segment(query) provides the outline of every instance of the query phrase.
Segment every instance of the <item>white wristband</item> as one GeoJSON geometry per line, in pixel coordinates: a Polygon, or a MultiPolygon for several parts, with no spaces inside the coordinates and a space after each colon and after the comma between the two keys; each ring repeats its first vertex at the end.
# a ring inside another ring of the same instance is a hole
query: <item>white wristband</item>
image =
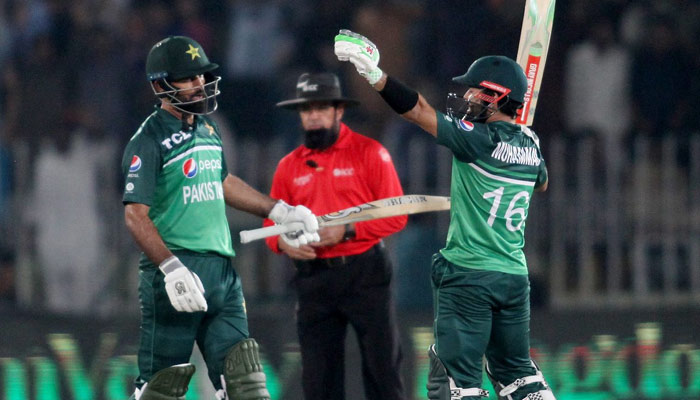
{"type": "Polygon", "coordinates": [[[166,275],[172,272],[178,268],[183,266],[184,265],[180,262],[179,258],[174,255],[171,256],[160,263],[159,268],[162,272],[166,275]]]}

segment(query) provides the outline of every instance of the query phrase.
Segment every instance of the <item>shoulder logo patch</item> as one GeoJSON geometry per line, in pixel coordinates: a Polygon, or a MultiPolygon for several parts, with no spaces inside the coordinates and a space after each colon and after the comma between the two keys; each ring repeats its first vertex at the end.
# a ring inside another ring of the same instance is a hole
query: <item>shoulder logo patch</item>
{"type": "Polygon", "coordinates": [[[382,161],[385,162],[389,162],[391,161],[391,157],[389,153],[385,148],[381,148],[379,151],[379,155],[382,161]]]}
{"type": "Polygon", "coordinates": [[[142,162],[139,156],[135,154],[132,158],[129,169],[129,172],[134,172],[138,171],[141,167],[142,166],[142,162]]]}
{"type": "Polygon", "coordinates": [[[204,124],[206,128],[209,132],[209,136],[214,135],[215,131],[213,127],[209,124],[206,122],[204,122],[204,124]]]}
{"type": "Polygon", "coordinates": [[[459,128],[466,131],[471,131],[474,129],[474,125],[472,122],[466,121],[460,119],[458,123],[459,128]]]}

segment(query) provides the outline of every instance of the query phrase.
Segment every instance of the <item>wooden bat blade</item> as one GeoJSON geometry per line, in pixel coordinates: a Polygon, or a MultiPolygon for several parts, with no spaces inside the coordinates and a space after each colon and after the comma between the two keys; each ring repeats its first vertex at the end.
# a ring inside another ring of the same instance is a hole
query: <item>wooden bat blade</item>
{"type": "MultiPolygon", "coordinates": [[[[369,202],[317,217],[320,226],[334,226],[357,222],[426,212],[448,210],[450,209],[450,197],[422,195],[403,195],[369,202]]],[[[246,243],[268,237],[302,229],[304,225],[300,224],[276,225],[250,230],[245,230],[240,232],[241,243],[246,243]]]]}
{"type": "Polygon", "coordinates": [[[521,113],[516,120],[516,123],[531,126],[533,122],[549,46],[553,23],[555,0],[526,0],[525,8],[517,58],[517,62],[523,69],[526,75],[528,84],[523,108],[521,113]]]}
{"type": "Polygon", "coordinates": [[[363,221],[425,212],[446,210],[450,209],[450,197],[419,195],[404,195],[400,196],[382,199],[347,208],[346,209],[324,215],[318,217],[320,226],[332,226],[363,221]]]}

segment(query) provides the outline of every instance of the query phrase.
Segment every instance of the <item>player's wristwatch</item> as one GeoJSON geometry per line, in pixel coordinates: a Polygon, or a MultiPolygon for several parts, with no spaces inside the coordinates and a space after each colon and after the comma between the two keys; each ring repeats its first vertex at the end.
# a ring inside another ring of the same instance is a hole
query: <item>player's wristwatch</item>
{"type": "Polygon", "coordinates": [[[351,224],[345,224],[344,227],[344,233],[342,238],[342,242],[345,242],[354,239],[356,236],[356,232],[354,226],[351,224]]]}

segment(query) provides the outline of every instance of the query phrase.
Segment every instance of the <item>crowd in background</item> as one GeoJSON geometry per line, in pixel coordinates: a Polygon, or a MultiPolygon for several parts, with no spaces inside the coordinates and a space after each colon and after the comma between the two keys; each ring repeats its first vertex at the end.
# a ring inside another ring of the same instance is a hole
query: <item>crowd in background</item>
{"type": "MultiPolygon", "coordinates": [[[[406,124],[397,124],[392,112],[352,71],[346,71],[333,55],[333,37],[340,28],[348,28],[372,38],[382,53],[381,68],[420,90],[437,107],[451,88],[450,77],[461,75],[475,58],[489,54],[516,56],[523,12],[523,1],[503,0],[333,0],[172,0],[0,0],[0,300],[14,302],[18,270],[17,254],[23,249],[35,255],[43,280],[52,282],[90,280],[80,300],[62,304],[63,294],[51,292],[49,284],[43,292],[48,308],[56,312],[89,312],[110,280],[110,272],[100,271],[107,241],[124,240],[132,253],[137,251],[123,236],[120,159],[122,149],[143,119],[154,110],[155,98],[144,76],[145,57],[153,44],[169,35],[186,35],[198,40],[223,77],[217,117],[233,138],[265,142],[281,138],[289,150],[298,143],[296,115],[278,110],[273,104],[290,96],[300,72],[329,70],[342,76],[348,96],[359,99],[363,105],[348,116],[349,125],[381,141],[392,132],[413,129],[406,124]]],[[[603,155],[611,160],[628,151],[627,141],[637,136],[657,138],[670,134],[682,138],[700,129],[700,115],[696,109],[700,95],[700,0],[610,0],[604,1],[558,0],[551,46],[534,128],[544,143],[557,134],[571,138],[593,137],[600,142],[603,155]]],[[[394,154],[400,176],[403,180],[401,155],[394,154]]]]}

